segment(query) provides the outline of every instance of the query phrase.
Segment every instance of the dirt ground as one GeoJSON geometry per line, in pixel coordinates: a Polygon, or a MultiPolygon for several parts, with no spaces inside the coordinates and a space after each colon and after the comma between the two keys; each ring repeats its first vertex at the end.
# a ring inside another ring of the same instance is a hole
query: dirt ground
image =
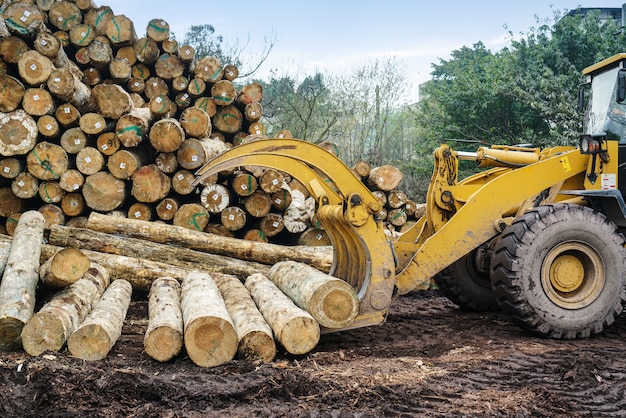
{"type": "Polygon", "coordinates": [[[626,407],[626,319],[623,315],[610,330],[600,337],[578,341],[556,341],[530,337],[498,313],[469,313],[460,310],[434,290],[402,296],[394,302],[386,323],[379,326],[323,335],[315,351],[303,356],[291,356],[282,351],[271,364],[258,364],[237,360],[222,366],[207,369],[196,366],[184,353],[169,363],[161,364],[149,358],[142,349],[147,310],[145,295],[135,295],[120,339],[107,358],[96,362],[85,362],[72,357],[66,350],[33,358],[22,352],[0,354],[0,416],[8,417],[311,417],[449,416],[550,417],[625,416],[626,407]]]}

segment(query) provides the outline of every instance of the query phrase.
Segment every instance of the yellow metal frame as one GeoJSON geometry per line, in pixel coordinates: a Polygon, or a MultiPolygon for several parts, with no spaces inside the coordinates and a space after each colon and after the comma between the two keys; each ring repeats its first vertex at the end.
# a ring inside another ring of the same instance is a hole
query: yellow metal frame
{"type": "Polygon", "coordinates": [[[318,201],[317,217],[330,238],[334,248],[334,259],[330,274],[351,284],[359,294],[360,314],[348,328],[359,327],[383,322],[395,290],[399,295],[418,289],[438,272],[497,235],[511,219],[530,207],[555,201],[563,187],[571,185],[580,190],[590,158],[571,147],[557,148],[541,152],[538,156],[516,155],[506,158],[527,161],[529,157],[539,161],[519,168],[495,167],[458,182],[458,156],[449,146],[443,144],[435,150],[435,166],[428,193],[426,215],[393,243],[386,238],[382,223],[375,214],[381,209],[378,200],[352,171],[337,157],[316,145],[296,139],[266,139],[238,146],[217,157],[197,172],[195,184],[199,184],[204,177],[240,166],[252,165],[268,167],[284,171],[297,178],[318,201]]]}

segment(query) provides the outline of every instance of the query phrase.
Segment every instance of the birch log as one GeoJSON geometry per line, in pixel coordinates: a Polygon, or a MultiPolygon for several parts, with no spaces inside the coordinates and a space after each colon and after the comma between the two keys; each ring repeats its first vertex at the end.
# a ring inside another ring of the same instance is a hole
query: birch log
{"type": "Polygon", "coordinates": [[[320,325],[329,328],[341,328],[346,326],[358,315],[359,303],[355,290],[346,282],[321,272],[305,264],[291,261],[283,261],[275,264],[270,270],[269,278],[275,284],[301,308],[310,313],[320,325]]]}
{"type": "Polygon", "coordinates": [[[114,217],[92,212],[89,217],[88,228],[94,230],[115,234],[119,234],[149,240],[155,242],[175,244],[200,251],[216,254],[230,256],[266,264],[273,264],[279,261],[291,260],[298,261],[311,265],[322,271],[328,271],[332,262],[332,254],[313,251],[301,248],[283,246],[274,244],[250,242],[228,237],[213,235],[209,237],[203,232],[194,231],[181,227],[164,224],[160,224],[114,217]]]}
{"type": "Polygon", "coordinates": [[[132,286],[127,280],[116,280],[111,283],[93,309],[76,331],[71,334],[67,342],[68,348],[72,355],[83,360],[91,361],[104,359],[121,335],[123,323],[131,300],[132,286]]]}
{"type": "Polygon", "coordinates": [[[59,351],[63,346],[69,337],[85,318],[102,295],[109,283],[109,274],[102,266],[92,263],[90,267],[80,279],[58,293],[36,313],[31,317],[22,330],[22,341],[25,351],[31,355],[37,356],[46,351],[59,351]]]}
{"type": "Polygon", "coordinates": [[[248,291],[237,277],[227,275],[212,275],[224,299],[226,307],[231,317],[239,340],[238,353],[239,357],[251,361],[260,360],[264,362],[269,362],[273,360],[276,354],[276,347],[271,328],[259,311],[248,291]]]}
{"type": "Polygon", "coordinates": [[[198,271],[193,271],[182,281],[181,301],[184,323],[184,342],[187,353],[193,362],[202,367],[213,367],[231,361],[237,352],[238,343],[237,336],[231,319],[218,288],[209,274],[198,271]]]}
{"type": "Polygon", "coordinates": [[[150,289],[148,311],[149,321],[144,340],[144,347],[147,354],[154,359],[161,362],[166,362],[178,355],[183,346],[183,320],[180,299],[180,284],[175,278],[169,277],[161,277],[154,281],[150,289]]]}
{"type": "Polygon", "coordinates": [[[38,271],[40,263],[40,257],[43,240],[45,217],[37,211],[27,211],[21,215],[16,228],[10,252],[0,285],[0,350],[11,350],[18,349],[21,345],[20,335],[23,328],[34,312],[36,287],[39,277],[38,271]]]}
{"type": "Polygon", "coordinates": [[[257,272],[246,279],[245,285],[265,319],[271,327],[277,339],[290,354],[304,354],[312,350],[319,343],[320,333],[319,325],[309,313],[299,307],[265,276],[257,272]]]}
{"type": "Polygon", "coordinates": [[[88,270],[92,268],[90,260],[81,250],[74,248],[64,248],[46,261],[40,268],[40,276],[42,283],[59,288],[66,287],[79,280],[88,270]]]}

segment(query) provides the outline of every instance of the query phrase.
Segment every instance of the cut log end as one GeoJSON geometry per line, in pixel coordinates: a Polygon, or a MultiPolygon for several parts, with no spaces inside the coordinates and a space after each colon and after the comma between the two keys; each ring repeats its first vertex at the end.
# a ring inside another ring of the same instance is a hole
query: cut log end
{"type": "Polygon", "coordinates": [[[72,334],[68,341],[68,348],[72,355],[86,361],[92,361],[101,360],[105,358],[114,342],[107,331],[97,324],[88,324],[83,326],[78,330],[72,334]]]}
{"type": "Polygon", "coordinates": [[[42,354],[46,351],[59,351],[65,343],[67,336],[62,321],[55,315],[48,313],[38,313],[31,317],[22,330],[22,344],[25,351],[32,356],[38,356],[42,354]],[[40,330],[46,330],[42,333],[40,330]]]}
{"type": "Polygon", "coordinates": [[[220,365],[232,360],[237,352],[238,342],[237,336],[232,324],[224,319],[213,317],[200,317],[186,326],[184,334],[184,340],[187,353],[192,361],[196,364],[202,367],[210,367],[220,365]]]}
{"type": "Polygon", "coordinates": [[[183,344],[183,336],[179,331],[167,326],[161,326],[152,330],[144,339],[144,347],[147,354],[152,358],[158,361],[163,362],[169,361],[181,351],[183,344]]]}
{"type": "Polygon", "coordinates": [[[262,331],[253,331],[244,336],[239,342],[238,357],[250,361],[255,361],[260,360],[264,362],[270,362],[276,357],[276,345],[272,336],[262,331]]]}
{"type": "Polygon", "coordinates": [[[305,354],[313,350],[319,341],[320,337],[320,332],[318,323],[313,318],[303,317],[297,317],[287,323],[281,330],[281,342],[286,349],[292,354],[298,355],[305,354]]]}

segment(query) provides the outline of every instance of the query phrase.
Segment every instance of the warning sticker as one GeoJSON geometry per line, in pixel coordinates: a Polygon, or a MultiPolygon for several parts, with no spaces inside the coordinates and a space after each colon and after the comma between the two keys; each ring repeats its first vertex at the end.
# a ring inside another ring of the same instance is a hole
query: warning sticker
{"type": "Polygon", "coordinates": [[[609,190],[616,189],[616,174],[602,174],[602,190],[609,190]]]}

